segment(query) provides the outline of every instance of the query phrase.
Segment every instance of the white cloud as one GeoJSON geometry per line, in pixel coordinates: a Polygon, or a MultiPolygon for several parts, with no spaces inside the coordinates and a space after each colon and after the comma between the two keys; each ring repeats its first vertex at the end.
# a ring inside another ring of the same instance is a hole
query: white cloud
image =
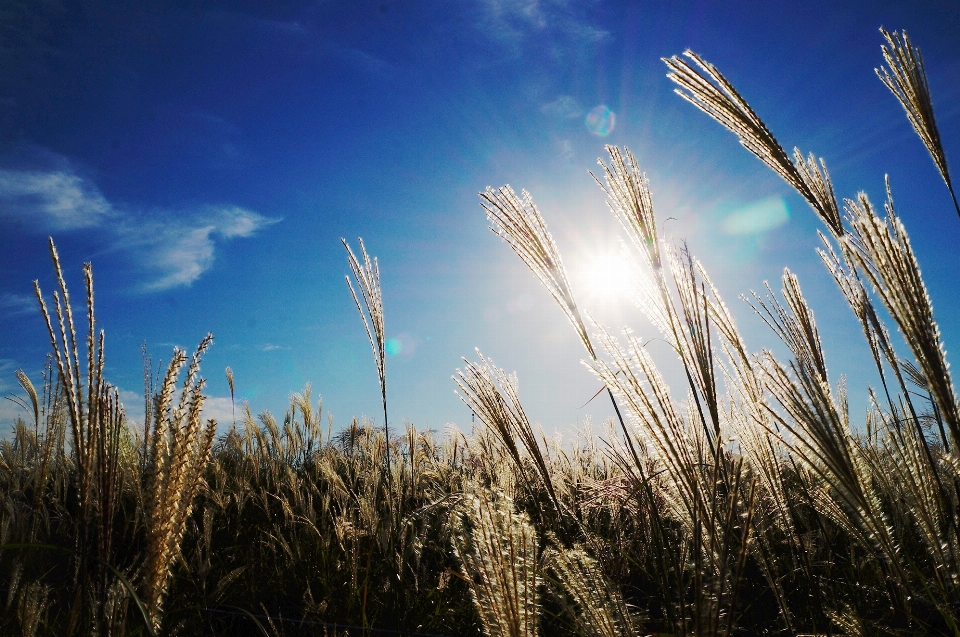
{"type": "Polygon", "coordinates": [[[216,239],[248,238],[258,230],[279,221],[239,207],[209,210],[205,215],[184,220],[155,221],[145,225],[129,225],[123,230],[125,243],[131,247],[135,246],[145,254],[145,267],[152,272],[152,280],[146,283],[145,289],[154,291],[190,285],[213,265],[216,239]]]}
{"type": "Polygon", "coordinates": [[[217,230],[224,238],[249,237],[261,228],[279,221],[275,219],[268,219],[254,212],[234,206],[234,207],[219,209],[219,223],[217,230]]]}
{"type": "Polygon", "coordinates": [[[69,170],[50,171],[0,170],[0,204],[4,211],[4,216],[18,216],[29,224],[46,229],[64,230],[99,226],[113,211],[112,207],[95,186],[69,170]]]}
{"type": "Polygon", "coordinates": [[[267,352],[281,350],[288,350],[291,348],[284,346],[268,343],[262,347],[260,351],[267,352]]]}
{"type": "MultiPolygon", "coordinates": [[[[202,418],[204,422],[209,419],[216,420],[221,427],[231,425],[234,420],[234,415],[233,401],[228,397],[224,397],[208,396],[204,402],[202,412],[202,418]]],[[[243,414],[242,401],[237,401],[236,408],[236,413],[238,418],[243,414]]]]}
{"type": "MultiPolygon", "coordinates": [[[[67,159],[42,149],[30,148],[29,153],[40,158],[44,165],[56,167],[48,170],[22,170],[0,169],[0,229],[6,219],[15,218],[29,227],[42,231],[102,228],[106,247],[122,251],[135,258],[149,276],[141,285],[142,289],[152,291],[190,285],[213,265],[217,241],[251,237],[259,230],[279,221],[237,206],[209,207],[184,212],[160,211],[144,212],[111,204],[91,181],[77,174],[67,159]]],[[[24,295],[6,295],[0,298],[0,311],[7,313],[26,313],[32,304],[24,295]]]]}

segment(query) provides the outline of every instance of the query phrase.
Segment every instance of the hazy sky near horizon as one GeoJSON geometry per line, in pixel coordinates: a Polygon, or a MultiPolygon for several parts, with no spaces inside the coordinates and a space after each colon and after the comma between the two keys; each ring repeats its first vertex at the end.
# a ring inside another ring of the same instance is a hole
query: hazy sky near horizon
{"type": "MultiPolygon", "coordinates": [[[[583,406],[600,386],[580,362],[585,353],[561,311],[505,244],[488,231],[477,191],[506,184],[529,190],[554,234],[583,309],[614,330],[630,325],[643,339],[657,336],[621,293],[600,288],[594,274],[618,249],[619,230],[590,174],[607,143],[630,147],[650,177],[655,205],[666,234],[685,241],[706,265],[754,349],[776,346],[774,337],[737,297],[770,282],[776,289],[784,266],[796,271],[818,317],[831,377],[849,376],[853,416],[861,420],[872,365],[856,323],[816,255],[818,221],[798,196],[717,124],[675,95],[660,59],[692,48],[724,72],[787,148],[824,156],[841,198],[865,190],[879,205],[886,173],[919,258],[952,362],[960,350],[960,223],[930,157],[873,69],[881,65],[879,26],[905,30],[922,50],[948,160],[960,181],[960,5],[956,2],[616,2],[601,0],[325,0],[310,2],[49,2],[9,2],[0,22],[0,395],[16,392],[15,369],[22,368],[37,382],[50,343],[31,289],[35,278],[48,295],[55,285],[46,240],[55,239],[78,312],[82,299],[81,263],[93,262],[98,323],[106,332],[107,380],[121,389],[133,419],[142,418],[142,342],[156,362],[168,360],[175,344],[190,351],[209,330],[216,338],[203,363],[211,415],[229,420],[229,395],[223,369],[233,367],[238,402],[282,415],[288,396],[309,382],[339,426],[362,414],[380,421],[379,390],[369,345],[343,279],[348,269],[340,238],[363,241],[380,263],[389,349],[387,372],[391,424],[407,420],[420,427],[469,426],[471,413],[456,397],[451,375],[476,349],[519,377],[520,395],[531,419],[564,432],[611,411],[600,399],[583,406]]],[[[653,342],[650,351],[669,371],[673,363],[667,346],[653,342]]],[[[0,400],[0,427],[17,415],[15,404],[0,400]]]]}

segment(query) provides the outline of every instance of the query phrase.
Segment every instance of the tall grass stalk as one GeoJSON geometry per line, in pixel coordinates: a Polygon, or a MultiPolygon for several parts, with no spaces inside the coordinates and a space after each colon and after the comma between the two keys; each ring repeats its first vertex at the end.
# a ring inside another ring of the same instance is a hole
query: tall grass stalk
{"type": "Polygon", "coordinates": [[[345,239],[341,239],[348,256],[348,262],[364,301],[362,307],[349,276],[345,277],[349,289],[365,328],[372,351],[380,384],[386,441],[386,463],[388,480],[390,475],[390,441],[387,411],[387,401],[385,367],[386,360],[384,316],[379,267],[375,257],[371,260],[361,239],[358,240],[363,261],[362,265],[345,239]]]}

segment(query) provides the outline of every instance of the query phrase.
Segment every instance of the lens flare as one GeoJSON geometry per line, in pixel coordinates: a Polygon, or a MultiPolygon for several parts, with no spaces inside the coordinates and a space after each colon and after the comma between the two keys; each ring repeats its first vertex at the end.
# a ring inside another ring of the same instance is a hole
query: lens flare
{"type": "Polygon", "coordinates": [[[387,355],[394,356],[400,354],[403,350],[403,346],[402,341],[398,338],[391,338],[386,340],[384,347],[385,351],[387,355]]]}
{"type": "Polygon", "coordinates": [[[606,137],[614,130],[616,123],[616,114],[605,105],[601,104],[590,110],[585,119],[586,126],[591,133],[599,137],[606,137]]]}
{"type": "Polygon", "coordinates": [[[752,203],[729,214],[723,221],[723,230],[726,234],[735,235],[759,235],[774,229],[787,223],[790,217],[790,213],[785,200],[779,196],[773,196],[752,203]]]}

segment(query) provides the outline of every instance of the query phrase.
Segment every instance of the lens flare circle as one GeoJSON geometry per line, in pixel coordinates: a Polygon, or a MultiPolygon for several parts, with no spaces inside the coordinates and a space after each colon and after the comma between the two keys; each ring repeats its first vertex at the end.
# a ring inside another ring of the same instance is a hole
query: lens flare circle
{"type": "Polygon", "coordinates": [[[585,124],[588,130],[597,137],[606,137],[614,130],[616,123],[616,114],[604,104],[600,104],[589,111],[585,119],[585,124]]]}
{"type": "Polygon", "coordinates": [[[384,344],[384,349],[386,354],[391,356],[395,356],[401,354],[404,350],[402,341],[398,338],[391,338],[386,340],[384,344]]]}

